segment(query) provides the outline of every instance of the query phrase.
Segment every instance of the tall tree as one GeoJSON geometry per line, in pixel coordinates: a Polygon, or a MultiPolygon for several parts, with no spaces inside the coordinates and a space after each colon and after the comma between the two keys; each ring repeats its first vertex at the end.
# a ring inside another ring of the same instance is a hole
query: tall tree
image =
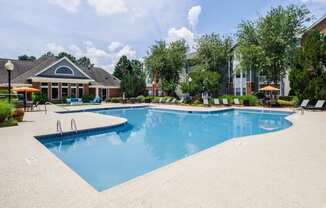
{"type": "Polygon", "coordinates": [[[94,66],[94,65],[88,57],[84,56],[80,58],[76,61],[79,66],[84,66],[82,67],[90,68],[94,66]]]}
{"type": "Polygon", "coordinates": [[[325,63],[326,55],[326,35],[319,33],[321,32],[313,31],[306,35],[304,42],[303,48],[298,48],[292,61],[291,69],[289,77],[291,89],[292,93],[299,97],[299,99],[310,99],[314,100],[321,99],[326,99],[326,61],[325,63]]]}
{"type": "Polygon", "coordinates": [[[128,56],[122,55],[124,56],[121,56],[118,62],[115,66],[113,74],[114,76],[121,80],[124,74],[125,74],[132,70],[131,62],[130,61],[127,57],[128,56]]]}
{"type": "Polygon", "coordinates": [[[309,12],[304,6],[290,5],[285,7],[280,6],[272,9],[264,16],[253,22],[244,22],[239,25],[239,29],[237,34],[238,40],[238,47],[237,49],[240,55],[240,67],[245,67],[246,70],[250,69],[259,72],[267,77],[267,81],[277,83],[284,77],[291,63],[290,62],[299,41],[298,36],[300,34],[305,30],[304,23],[310,20],[309,12]]]}
{"type": "Polygon", "coordinates": [[[186,63],[186,56],[188,48],[184,40],[178,40],[167,45],[165,41],[158,41],[152,46],[151,46],[147,56],[145,60],[146,69],[150,77],[156,82],[160,82],[163,90],[169,94],[173,94],[176,88],[179,81],[179,75],[186,63]]]}

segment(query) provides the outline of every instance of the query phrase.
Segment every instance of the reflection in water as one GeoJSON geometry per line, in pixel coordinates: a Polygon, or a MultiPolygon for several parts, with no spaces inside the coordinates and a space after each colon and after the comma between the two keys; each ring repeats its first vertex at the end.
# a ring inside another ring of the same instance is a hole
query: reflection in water
{"type": "Polygon", "coordinates": [[[114,110],[97,111],[97,113],[116,116],[123,117],[128,119],[128,124],[109,130],[102,130],[70,136],[66,136],[55,139],[45,139],[41,142],[66,163],[99,191],[103,190],[140,175],[222,142],[231,138],[269,132],[286,128],[291,124],[284,119],[284,115],[276,114],[272,113],[266,114],[258,112],[244,111],[228,111],[210,114],[175,112],[141,108],[142,109],[114,110]]]}

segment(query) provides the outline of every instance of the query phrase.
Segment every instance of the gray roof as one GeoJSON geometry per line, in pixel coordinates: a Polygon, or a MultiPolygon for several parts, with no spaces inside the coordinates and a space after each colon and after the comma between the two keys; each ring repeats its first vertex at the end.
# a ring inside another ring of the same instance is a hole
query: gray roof
{"type": "Polygon", "coordinates": [[[93,79],[94,79],[96,83],[93,84],[97,85],[102,85],[106,86],[119,87],[120,85],[120,80],[114,76],[103,69],[98,67],[92,67],[92,68],[85,69],[87,68],[82,68],[83,71],[89,76],[93,79]]]}
{"type": "MultiPolygon", "coordinates": [[[[15,67],[12,73],[12,83],[17,84],[28,84],[29,80],[28,79],[47,67],[52,64],[59,60],[57,57],[42,56],[38,59],[34,61],[25,61],[9,59],[4,59],[0,58],[0,84],[7,83],[8,76],[6,71],[3,65],[9,60],[11,60],[15,67]]],[[[82,70],[96,82],[91,84],[109,86],[116,87],[120,87],[120,80],[115,77],[103,69],[98,67],[94,67],[88,68],[77,66],[82,70]]]]}

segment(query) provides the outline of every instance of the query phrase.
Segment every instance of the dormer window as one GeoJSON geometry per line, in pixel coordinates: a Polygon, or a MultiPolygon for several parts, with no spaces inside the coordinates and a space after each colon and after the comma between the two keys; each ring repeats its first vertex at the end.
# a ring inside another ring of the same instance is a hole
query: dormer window
{"type": "Polygon", "coordinates": [[[58,75],[74,75],[74,72],[70,67],[66,66],[62,66],[58,67],[55,71],[55,74],[58,75]]]}

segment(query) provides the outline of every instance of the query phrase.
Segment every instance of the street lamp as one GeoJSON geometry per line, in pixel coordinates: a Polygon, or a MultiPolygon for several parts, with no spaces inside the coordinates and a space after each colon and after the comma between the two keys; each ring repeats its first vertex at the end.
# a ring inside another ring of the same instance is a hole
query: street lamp
{"type": "Polygon", "coordinates": [[[8,90],[9,97],[8,99],[10,104],[11,100],[11,71],[15,70],[14,69],[14,64],[10,61],[12,60],[8,60],[6,64],[4,65],[6,69],[8,72],[8,90]]]}
{"type": "Polygon", "coordinates": [[[188,80],[190,82],[192,82],[192,78],[190,76],[188,80]]]}
{"type": "Polygon", "coordinates": [[[155,84],[156,84],[154,80],[153,80],[152,84],[153,96],[156,96],[155,93],[156,95],[155,90],[155,84]]]}

